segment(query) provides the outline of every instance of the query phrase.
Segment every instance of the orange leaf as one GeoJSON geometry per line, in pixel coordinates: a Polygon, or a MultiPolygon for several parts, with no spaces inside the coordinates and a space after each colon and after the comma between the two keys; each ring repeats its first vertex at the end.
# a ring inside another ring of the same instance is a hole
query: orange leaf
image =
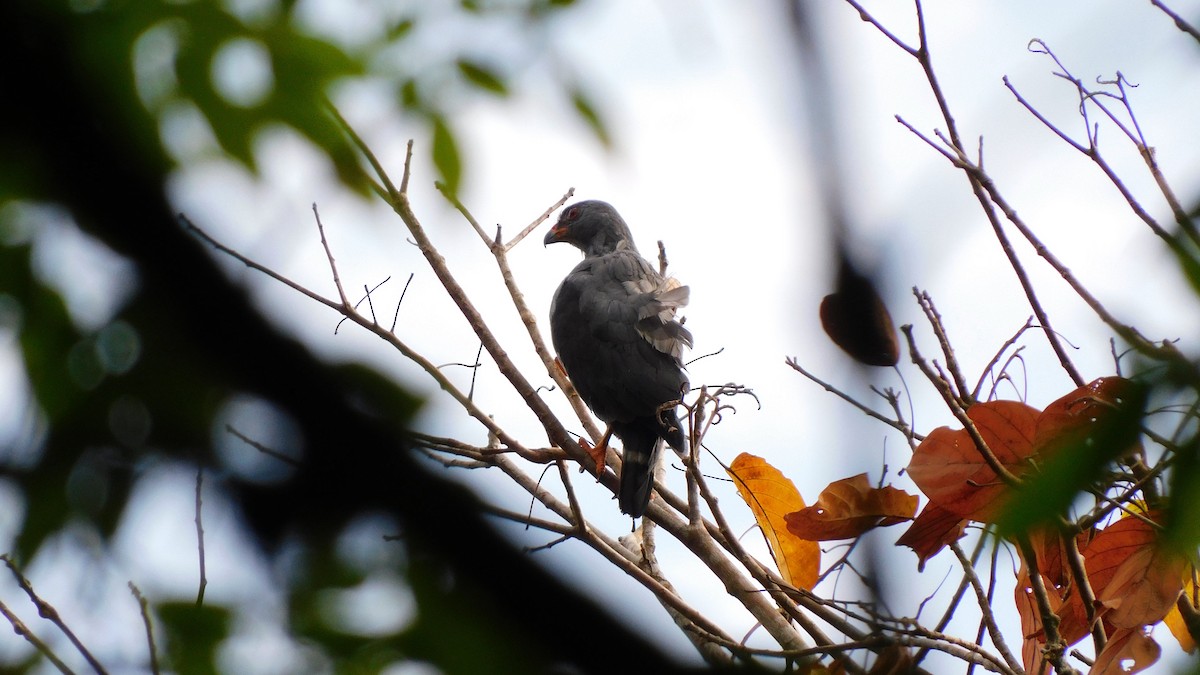
{"type": "Polygon", "coordinates": [[[1101,530],[1084,552],[1086,570],[1098,601],[1110,609],[1104,618],[1117,628],[1133,628],[1160,622],[1174,606],[1182,587],[1182,576],[1186,563],[1184,559],[1158,544],[1155,528],[1139,518],[1126,517],[1101,530]]]}
{"type": "MultiPolygon", "coordinates": [[[[1171,610],[1163,621],[1179,643],[1181,648],[1189,654],[1195,652],[1196,642],[1187,627],[1184,618],[1176,605],[1171,610]]],[[[1186,599],[1195,607],[1200,596],[1200,588],[1197,584],[1196,569],[1189,564],[1185,569],[1183,577],[1183,585],[1186,599]]]]}
{"type": "Polygon", "coordinates": [[[1040,455],[1049,456],[1059,449],[1083,442],[1091,435],[1098,431],[1111,430],[1109,423],[1134,396],[1136,384],[1127,379],[1114,376],[1099,378],[1068,393],[1046,407],[1038,418],[1034,440],[1034,446],[1040,455]]]}
{"type": "MultiPolygon", "coordinates": [[[[1021,569],[1014,592],[1017,609],[1022,622],[1023,635],[1025,639],[1023,653],[1027,670],[1034,670],[1040,661],[1045,642],[1043,622],[1026,561],[1021,558],[1021,569]]],[[[1045,575],[1040,575],[1051,609],[1059,619],[1058,630],[1061,639],[1069,646],[1089,635],[1090,628],[1085,607],[1073,587],[1065,583],[1059,584],[1045,575]]],[[[1104,609],[1100,608],[1097,613],[1103,614],[1104,609]]]]}
{"type": "MultiPolygon", "coordinates": [[[[931,432],[917,448],[908,467],[910,476],[932,502],[965,519],[989,522],[999,513],[1010,490],[986,462],[967,431],[940,427],[931,432]]],[[[983,440],[1001,465],[1017,476],[1025,472],[1028,458],[1033,454],[1033,441],[1039,411],[1029,406],[1015,401],[994,401],[972,405],[967,412],[983,440]]]]}
{"type": "MultiPolygon", "coordinates": [[[[1038,569],[1041,574],[1057,586],[1067,586],[1071,581],[1070,573],[1068,569],[1066,548],[1061,535],[1056,529],[1043,527],[1032,530],[1028,533],[1029,541],[1037,557],[1038,569]]],[[[1077,547],[1081,551],[1087,546],[1089,539],[1085,533],[1080,533],[1076,538],[1077,547]]]]}
{"type": "Polygon", "coordinates": [[[781,574],[786,582],[796,587],[811,590],[818,578],[820,562],[820,548],[816,542],[804,540],[788,532],[784,515],[802,509],[806,505],[793,483],[762,458],[742,452],[733,462],[728,471],[742,497],[750,507],[766,539],[781,574]]]}
{"type": "MultiPolygon", "coordinates": [[[[1022,657],[1025,670],[1029,673],[1039,674],[1046,672],[1043,650],[1045,640],[1040,612],[1032,587],[1028,567],[1022,558],[1020,570],[1014,591],[1015,605],[1020,618],[1023,638],[1022,657]]],[[[1057,609],[1062,601],[1056,590],[1048,593],[1051,609],[1057,609]]]]}
{"type": "Polygon", "coordinates": [[[1161,654],[1161,648],[1150,636],[1143,626],[1115,630],[1110,636],[1103,650],[1098,655],[1090,672],[1094,675],[1129,675],[1143,671],[1157,661],[1161,654]]]}
{"type": "Polygon", "coordinates": [[[866,472],[858,475],[831,483],[821,494],[815,504],[785,516],[788,530],[800,538],[815,541],[822,541],[854,538],[873,528],[893,525],[913,518],[917,511],[918,498],[892,486],[876,489],[869,484],[866,472]]]}
{"type": "Polygon", "coordinates": [[[897,540],[896,545],[909,546],[918,556],[919,561],[918,570],[922,571],[926,561],[948,544],[956,541],[963,536],[966,521],[957,515],[933,503],[927,503],[905,533],[897,540]]]}
{"type": "Polygon", "coordinates": [[[893,321],[871,279],[857,271],[843,252],[840,258],[835,292],[824,297],[820,305],[819,314],[823,329],[833,342],[861,364],[876,366],[894,366],[899,360],[899,347],[893,321]]]}

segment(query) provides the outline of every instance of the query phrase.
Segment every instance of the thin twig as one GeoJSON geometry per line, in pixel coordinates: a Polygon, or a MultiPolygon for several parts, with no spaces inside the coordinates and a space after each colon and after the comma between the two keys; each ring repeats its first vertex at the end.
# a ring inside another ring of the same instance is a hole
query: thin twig
{"type": "MultiPolygon", "coordinates": [[[[583,401],[566,375],[558,365],[541,334],[536,318],[525,300],[524,295],[518,286],[506,254],[518,239],[501,246],[498,242],[489,242],[485,236],[485,241],[496,262],[509,295],[526,330],[535,351],[541,360],[548,374],[568,400],[593,444],[600,442],[600,431],[583,401]]],[[[458,198],[442,189],[443,196],[470,222],[478,229],[477,220],[458,198]]],[[[543,221],[573,194],[573,188],[523,231],[527,232],[543,221]]]]}
{"type": "Polygon", "coordinates": [[[993,357],[983,369],[975,387],[971,392],[971,400],[979,400],[980,391],[988,375],[995,367],[999,360],[1006,351],[1015,344],[1022,334],[1033,326],[1033,317],[1029,317],[1026,322],[1018,331],[1002,344],[993,357]]]}
{"type": "Polygon", "coordinates": [[[320,236],[320,240],[325,252],[333,274],[333,280],[343,307],[349,307],[350,305],[340,279],[334,262],[334,258],[326,237],[324,227],[321,221],[316,203],[314,201],[312,208],[320,236]]]}
{"type": "Polygon", "coordinates": [[[21,588],[27,595],[41,617],[50,621],[62,632],[98,675],[106,675],[107,671],[90,652],[76,635],[66,624],[55,607],[40,597],[35,591],[31,583],[21,572],[8,554],[2,554],[0,558],[8,568],[21,588]]]}
{"type": "Polygon", "coordinates": [[[918,304],[926,316],[933,330],[944,355],[946,359],[946,366],[952,377],[960,399],[965,407],[969,406],[974,400],[967,388],[966,382],[961,370],[947,334],[940,314],[937,310],[931,297],[927,291],[918,292],[914,289],[918,304]]]}
{"type": "Polygon", "coordinates": [[[390,330],[390,332],[394,333],[397,325],[400,308],[415,274],[411,272],[401,293],[400,297],[397,301],[396,308],[390,330]]]}
{"type": "MultiPolygon", "coordinates": [[[[1078,386],[1084,383],[1052,328],[1048,317],[1041,306],[1031,281],[1016,254],[984,187],[984,183],[991,179],[977,166],[976,170],[964,171],[973,192],[992,228],[995,236],[1002,249],[1043,329],[1046,338],[1057,355],[1063,368],[1078,386]]],[[[847,0],[859,13],[862,18],[870,22],[884,35],[917,60],[925,76],[949,132],[948,143],[953,150],[952,154],[937,148],[937,145],[897,115],[896,119],[931,145],[954,161],[970,165],[954,119],[934,69],[929,48],[923,5],[920,0],[915,0],[918,36],[918,47],[914,49],[899,41],[876,20],[863,7],[852,0],[847,0]]]]}
{"type": "Polygon", "coordinates": [[[250,438],[236,429],[230,424],[225,424],[225,431],[264,454],[295,467],[300,467],[301,463],[296,459],[281,452],[268,447],[250,438]]]}
{"type": "Polygon", "coordinates": [[[1009,486],[1014,487],[1021,485],[1021,481],[1003,465],[982,437],[974,422],[968,415],[966,409],[961,406],[951,390],[950,384],[931,369],[918,350],[912,331],[912,325],[905,325],[900,328],[907,340],[912,360],[941,394],[949,409],[964,427],[982,458],[992,471],[1009,486]]]}
{"type": "Polygon", "coordinates": [[[155,675],[159,675],[160,671],[155,640],[151,620],[149,613],[149,603],[138,587],[132,581],[128,581],[128,586],[131,592],[139,604],[140,611],[146,632],[151,671],[155,675]]]}
{"type": "Polygon", "coordinates": [[[953,542],[949,546],[959,561],[965,577],[974,591],[990,639],[1009,667],[1016,672],[1023,672],[1021,662],[1010,650],[1001,631],[996,623],[990,599],[983,587],[970,559],[966,556],[958,542],[953,542]]]}
{"type": "Polygon", "coordinates": [[[1158,8],[1170,17],[1173,21],[1177,28],[1191,36],[1198,42],[1200,42],[1200,31],[1182,18],[1182,16],[1170,9],[1160,0],[1150,0],[1152,5],[1158,8]]]}
{"type": "Polygon", "coordinates": [[[198,589],[195,603],[197,607],[202,606],[207,585],[206,570],[206,560],[204,544],[204,532],[202,522],[202,498],[203,468],[198,466],[196,475],[195,488],[195,514],[194,519],[197,537],[197,543],[199,566],[199,578],[198,589]]]}
{"type": "Polygon", "coordinates": [[[69,668],[46,643],[39,638],[0,600],[0,611],[13,627],[14,632],[28,642],[60,671],[66,675],[74,675],[74,671],[69,668]]]}
{"type": "Polygon", "coordinates": [[[543,212],[540,216],[536,218],[513,238],[504,244],[505,252],[510,251],[543,222],[547,220],[551,214],[563,205],[575,194],[575,188],[571,187],[567,191],[560,199],[543,212]]]}
{"type": "Polygon", "coordinates": [[[841,398],[865,414],[896,429],[907,436],[910,436],[918,440],[923,440],[924,436],[911,430],[908,424],[901,421],[891,419],[879,413],[840,390],[835,386],[824,381],[800,366],[797,359],[793,357],[789,357],[784,360],[787,365],[827,391],[841,398]]]}

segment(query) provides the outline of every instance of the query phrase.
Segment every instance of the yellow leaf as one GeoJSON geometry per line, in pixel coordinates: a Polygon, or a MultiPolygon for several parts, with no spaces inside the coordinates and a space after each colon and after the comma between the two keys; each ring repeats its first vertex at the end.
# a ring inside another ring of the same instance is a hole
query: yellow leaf
{"type": "MultiPolygon", "coordinates": [[[[1183,650],[1189,654],[1194,652],[1196,648],[1196,643],[1188,630],[1182,615],[1177,606],[1172,608],[1165,618],[1164,622],[1178,642],[1183,650]]],[[[1184,580],[1184,592],[1187,598],[1195,605],[1195,600],[1200,594],[1194,569],[1189,565],[1185,571],[1184,580]]]]}
{"type": "Polygon", "coordinates": [[[784,515],[804,508],[805,504],[794,484],[762,458],[742,452],[731,464],[729,472],[741,496],[750,507],[766,539],[781,575],[790,585],[810,590],[815,585],[820,567],[820,549],[818,543],[801,539],[788,531],[784,515]]]}

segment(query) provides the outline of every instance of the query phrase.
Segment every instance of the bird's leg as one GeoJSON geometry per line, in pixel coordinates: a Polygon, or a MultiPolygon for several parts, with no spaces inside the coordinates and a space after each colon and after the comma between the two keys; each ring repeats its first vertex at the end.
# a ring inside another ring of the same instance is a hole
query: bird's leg
{"type": "MultiPolygon", "coordinates": [[[[606,466],[606,457],[609,440],[612,435],[612,427],[608,426],[604,435],[601,440],[597,445],[593,446],[584,438],[580,437],[578,440],[580,447],[592,458],[595,463],[595,474],[598,481],[606,466]]],[[[581,465],[580,469],[581,471],[585,468],[581,465]]]]}

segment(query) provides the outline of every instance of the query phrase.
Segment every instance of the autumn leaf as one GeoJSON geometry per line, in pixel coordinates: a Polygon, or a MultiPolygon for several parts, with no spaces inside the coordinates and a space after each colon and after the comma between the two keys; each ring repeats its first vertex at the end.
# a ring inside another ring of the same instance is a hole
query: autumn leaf
{"type": "Polygon", "coordinates": [[[1110,609],[1104,618],[1117,628],[1134,628],[1162,621],[1174,606],[1183,585],[1182,576],[1186,561],[1167,547],[1159,546],[1156,528],[1140,518],[1128,517],[1111,524],[1099,533],[1084,552],[1086,571],[1098,601],[1110,609]]]}
{"type": "MultiPolygon", "coordinates": [[[[1070,582],[1070,573],[1068,567],[1066,547],[1058,530],[1051,527],[1043,527],[1032,530],[1026,535],[1031,546],[1037,557],[1038,568],[1040,573],[1057,586],[1067,586],[1070,582]]],[[[1081,551],[1086,548],[1090,539],[1085,532],[1076,536],[1076,547],[1081,551]]]]}
{"type": "MultiPolygon", "coordinates": [[[[1022,650],[1022,658],[1024,667],[1027,672],[1040,674],[1046,672],[1043,650],[1045,640],[1040,610],[1033,590],[1028,567],[1023,559],[1014,590],[1014,602],[1020,619],[1023,639],[1022,650]]],[[[1061,604],[1061,596],[1056,591],[1047,593],[1051,609],[1056,611],[1061,604]]],[[[1052,589],[1043,578],[1043,584],[1052,589]]]]}
{"type": "Polygon", "coordinates": [[[868,671],[868,675],[899,675],[918,672],[916,668],[917,662],[912,651],[908,647],[895,643],[890,643],[878,651],[875,662],[868,671]]]}
{"type": "Polygon", "coordinates": [[[1130,380],[1118,377],[1104,377],[1077,388],[1047,406],[1038,417],[1034,436],[1033,451],[1038,461],[1039,471],[1028,476],[998,524],[1005,532],[1023,532],[1066,511],[1079,492],[1087,488],[1103,475],[1113,460],[1137,448],[1145,400],[1145,388],[1130,380]]]}
{"type": "Polygon", "coordinates": [[[895,366],[899,358],[899,347],[893,322],[889,313],[871,279],[857,271],[843,251],[840,255],[835,292],[824,297],[819,308],[819,315],[823,329],[833,342],[854,359],[866,365],[879,366],[895,366]]]}
{"type": "MultiPolygon", "coordinates": [[[[1185,620],[1177,606],[1174,606],[1163,621],[1179,643],[1181,648],[1186,652],[1190,654],[1196,650],[1196,641],[1188,629],[1185,620]]],[[[1183,586],[1186,598],[1194,608],[1197,604],[1197,599],[1200,595],[1200,588],[1197,584],[1197,578],[1194,566],[1188,565],[1185,569],[1183,577],[1183,586]]]]}
{"type": "Polygon", "coordinates": [[[1018,578],[1014,593],[1015,604],[1021,622],[1022,636],[1022,656],[1023,666],[1026,672],[1039,674],[1045,673],[1042,647],[1044,640],[1038,606],[1030,585],[1028,571],[1023,569],[1021,574],[1018,578]]]}
{"type": "Polygon", "coordinates": [[[1157,661],[1161,654],[1161,648],[1150,636],[1145,627],[1140,626],[1128,628],[1119,629],[1110,634],[1104,649],[1098,654],[1090,673],[1094,675],[1129,675],[1143,671],[1157,661]]]}
{"type": "MultiPolygon", "coordinates": [[[[906,470],[931,502],[963,518],[991,523],[1002,509],[1011,490],[984,459],[966,429],[952,430],[946,426],[933,430],[917,448],[906,470]]],[[[994,401],[970,406],[967,412],[983,440],[1000,464],[1017,477],[1026,471],[1029,457],[1034,453],[1033,440],[1039,411],[1025,404],[1012,401],[994,401]]]]}
{"type": "Polygon", "coordinates": [[[785,516],[788,530],[800,538],[815,541],[823,541],[841,539],[852,539],[873,528],[889,526],[912,519],[916,514],[918,498],[894,487],[873,488],[868,481],[867,474],[863,473],[831,483],[821,494],[815,504],[785,516]]]}
{"type": "Polygon", "coordinates": [[[945,546],[962,538],[967,521],[959,516],[933,503],[927,503],[905,533],[897,540],[896,545],[910,547],[918,555],[918,570],[923,571],[925,562],[945,546]]]}
{"type": "Polygon", "coordinates": [[[728,471],[742,497],[750,507],[767,541],[778,568],[785,581],[795,587],[811,590],[818,578],[820,562],[820,548],[816,542],[800,539],[787,530],[785,515],[803,509],[805,505],[803,499],[793,483],[762,458],[743,452],[735,458],[728,471]]]}
{"type": "MultiPolygon", "coordinates": [[[[1014,591],[1016,607],[1020,618],[1024,640],[1022,651],[1026,670],[1030,672],[1042,672],[1045,637],[1042,617],[1033,586],[1027,562],[1022,555],[1020,560],[1021,566],[1014,591]]],[[[1065,578],[1066,572],[1060,569],[1053,575],[1063,579],[1058,581],[1050,575],[1039,573],[1051,609],[1059,619],[1057,628],[1059,635],[1065,644],[1071,645],[1081,640],[1090,633],[1090,625],[1085,608],[1074,588],[1065,578]]],[[[1061,556],[1061,544],[1057,537],[1035,535],[1031,536],[1031,545],[1037,553],[1039,567],[1042,563],[1043,551],[1055,556],[1061,556]]],[[[1098,608],[1097,612],[1102,615],[1105,608],[1098,608]]]]}
{"type": "Polygon", "coordinates": [[[1034,444],[1039,455],[1044,458],[1053,455],[1056,450],[1086,441],[1108,431],[1118,414],[1136,403],[1139,397],[1137,385],[1131,380],[1114,376],[1099,378],[1068,393],[1046,407],[1038,418],[1035,431],[1034,444]]]}

